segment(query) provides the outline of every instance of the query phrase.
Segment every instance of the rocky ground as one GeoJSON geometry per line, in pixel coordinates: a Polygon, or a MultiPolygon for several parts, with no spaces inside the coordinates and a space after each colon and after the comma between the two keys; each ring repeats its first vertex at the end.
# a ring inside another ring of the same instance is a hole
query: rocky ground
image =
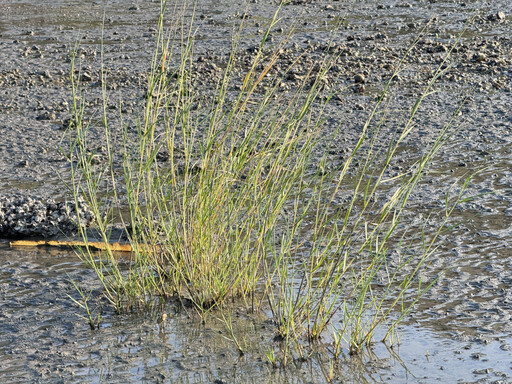
{"type": "MultiPolygon", "coordinates": [[[[440,88],[451,91],[437,94],[425,109],[425,115],[434,121],[428,125],[442,124],[444,115],[433,112],[442,105],[448,114],[467,91],[471,91],[473,100],[462,112],[469,119],[480,119],[482,111],[494,122],[505,120],[508,110],[504,100],[482,100],[510,93],[511,44],[507,6],[484,7],[480,2],[460,3],[426,2],[404,3],[391,2],[367,2],[363,5],[341,2],[292,2],[282,8],[282,20],[272,31],[270,39],[276,45],[287,35],[297,14],[303,14],[272,72],[279,73],[300,56],[300,63],[282,79],[282,92],[290,92],[300,83],[309,69],[325,57],[327,51],[337,57],[325,80],[325,88],[336,92],[329,114],[333,122],[342,120],[346,126],[344,140],[355,138],[378,92],[390,78],[400,59],[423,29],[427,31],[410,53],[403,70],[394,78],[397,108],[409,108],[413,98],[403,100],[409,95],[418,95],[461,33],[465,36],[453,49],[453,53],[446,65],[453,65],[440,82],[440,88]],[[329,31],[340,24],[331,44],[329,31]]],[[[90,8],[82,9],[80,3],[57,2],[48,7],[43,3],[28,7],[22,3],[3,4],[0,86],[3,93],[0,103],[0,112],[5,116],[0,127],[3,134],[0,156],[0,187],[11,192],[32,191],[36,194],[64,198],[65,192],[55,174],[64,173],[69,166],[65,156],[68,146],[66,131],[71,113],[70,53],[78,41],[77,61],[86,90],[85,107],[92,118],[101,105],[100,82],[100,41],[103,40],[104,61],[110,93],[108,107],[114,120],[121,112],[129,125],[140,110],[155,34],[155,16],[158,11],[158,2],[142,2],[135,6],[113,1],[106,9],[102,2],[95,2],[90,8]]],[[[274,7],[253,7],[234,9],[220,3],[215,9],[208,3],[197,5],[198,40],[195,57],[198,87],[212,88],[220,78],[229,53],[230,41],[235,26],[245,19],[241,48],[237,60],[241,67],[249,63],[274,7]]],[[[426,129],[412,141],[424,146],[431,130],[426,129]]],[[[98,159],[104,158],[103,147],[98,137],[98,159]]],[[[341,149],[348,146],[340,142],[341,149]]]]}
{"type": "Polygon", "coordinates": [[[86,227],[92,222],[92,213],[82,200],[78,203],[78,216],[75,203],[56,202],[52,199],[44,200],[26,196],[7,195],[5,196],[0,196],[0,236],[8,238],[19,237],[27,238],[34,237],[42,237],[46,238],[57,235],[66,234],[70,235],[75,234],[79,225],[86,227]]]}

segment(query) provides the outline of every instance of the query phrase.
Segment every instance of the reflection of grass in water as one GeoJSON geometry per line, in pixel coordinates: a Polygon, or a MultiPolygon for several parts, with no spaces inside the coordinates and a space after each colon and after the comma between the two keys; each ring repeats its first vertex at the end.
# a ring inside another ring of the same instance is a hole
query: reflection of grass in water
{"type": "MultiPolygon", "coordinates": [[[[193,29],[179,16],[164,34],[165,0],[159,20],[157,46],[153,56],[146,97],[134,141],[125,130],[121,145],[114,143],[106,113],[107,94],[103,79],[104,100],[103,123],[109,163],[103,168],[93,166],[88,145],[93,139],[82,119],[84,108],[78,101],[80,86],[73,77],[74,130],[70,128],[70,157],[76,159],[71,181],[75,195],[85,197],[95,214],[97,227],[105,243],[109,242],[108,227],[121,200],[128,201],[129,221],[125,222],[134,251],[127,272],[109,249],[99,258],[89,250],[82,254],[82,259],[93,267],[102,283],[105,294],[117,311],[153,306],[155,298],[177,297],[182,301],[190,301],[203,319],[212,314],[219,313],[239,351],[244,352],[243,339],[235,334],[227,301],[236,300],[253,310],[260,310],[265,302],[277,327],[280,353],[269,347],[265,353],[272,365],[287,364],[290,358],[307,358],[311,346],[327,333],[333,341],[332,353],[336,358],[344,347],[354,354],[373,340],[376,330],[384,327],[387,339],[394,340],[395,327],[436,279],[425,282],[418,276],[421,267],[435,251],[437,240],[444,224],[427,240],[420,232],[415,239],[419,247],[396,238],[396,230],[407,201],[432,158],[447,139],[452,120],[439,133],[437,140],[418,157],[415,164],[394,180],[386,180],[385,175],[397,151],[415,126],[414,117],[419,106],[443,71],[439,69],[400,127],[382,149],[385,138],[380,129],[386,117],[385,101],[389,83],[364,126],[360,138],[340,168],[326,172],[328,152],[334,132],[326,133],[322,127],[324,102],[319,97],[322,81],[334,57],[326,53],[324,61],[311,70],[293,95],[285,97],[277,92],[286,72],[267,80],[280,55],[280,45],[268,54],[266,43],[268,32],[277,21],[277,12],[234,98],[228,98],[228,92],[234,81],[234,65],[241,28],[233,41],[232,53],[215,93],[210,99],[196,88],[193,78],[193,29]],[[346,206],[338,206],[335,199],[346,187],[349,173],[351,177],[351,197],[346,206]],[[395,182],[395,188],[383,200],[377,197],[382,185],[395,182]],[[119,181],[114,157],[121,153],[123,176],[119,181]],[[390,244],[397,244],[393,263],[389,262],[390,244]],[[164,165],[159,155],[163,149],[170,153],[164,165]]],[[[446,220],[462,197],[462,192],[447,203],[446,220]]]]}

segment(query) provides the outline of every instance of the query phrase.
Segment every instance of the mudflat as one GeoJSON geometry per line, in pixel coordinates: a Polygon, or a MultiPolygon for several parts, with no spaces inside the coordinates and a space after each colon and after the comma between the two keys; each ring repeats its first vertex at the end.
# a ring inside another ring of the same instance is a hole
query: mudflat
{"type": "MultiPolygon", "coordinates": [[[[437,82],[436,93],[424,98],[415,129],[396,158],[394,178],[428,145],[465,99],[455,119],[456,132],[434,161],[430,171],[411,199],[405,217],[412,220],[427,216],[432,208],[442,206],[445,193],[457,180],[478,171],[467,193],[480,196],[460,206],[452,221],[459,226],[445,233],[441,247],[424,272],[427,277],[444,272],[404,325],[400,348],[391,350],[377,343],[373,350],[357,357],[346,356],[335,368],[339,382],[432,382],[438,380],[472,382],[511,382],[512,250],[512,7],[509,1],[494,1],[488,4],[478,1],[292,1],[281,7],[281,21],[271,32],[270,42],[277,44],[295,27],[273,71],[283,69],[300,57],[300,64],[284,78],[279,92],[287,93],[300,83],[310,67],[324,58],[327,48],[339,54],[325,81],[325,91],[335,93],[327,108],[326,126],[340,127],[328,163],[335,168],[358,137],[379,92],[415,39],[425,31],[405,60],[404,68],[394,82],[386,127],[391,132],[401,119],[400,111],[408,110],[450,50],[449,69],[437,82]]],[[[179,309],[162,321],[161,313],[115,315],[101,297],[99,283],[71,251],[40,249],[9,249],[7,239],[0,244],[0,377],[2,382],[218,382],[325,382],[322,352],[311,361],[281,371],[272,369],[255,347],[273,338],[265,326],[241,309],[238,314],[241,330],[255,350],[240,358],[217,323],[202,324],[179,309]],[[81,310],[67,295],[79,299],[70,277],[82,287],[92,289],[91,304],[103,310],[102,329],[90,331],[81,310]]],[[[122,131],[122,123],[134,126],[140,112],[155,39],[159,1],[59,1],[0,2],[0,195],[16,195],[61,201],[71,198],[64,184],[70,167],[66,154],[71,108],[70,59],[74,47],[85,93],[83,97],[89,120],[96,121],[101,107],[101,54],[107,71],[108,107],[112,130],[122,131]]],[[[197,28],[195,63],[197,83],[206,92],[212,92],[230,53],[232,37],[243,18],[244,27],[237,61],[241,69],[253,54],[278,4],[259,0],[243,5],[227,1],[197,1],[195,16],[197,28]]],[[[91,126],[99,135],[92,149],[99,165],[107,159],[100,126],[91,126]]]]}

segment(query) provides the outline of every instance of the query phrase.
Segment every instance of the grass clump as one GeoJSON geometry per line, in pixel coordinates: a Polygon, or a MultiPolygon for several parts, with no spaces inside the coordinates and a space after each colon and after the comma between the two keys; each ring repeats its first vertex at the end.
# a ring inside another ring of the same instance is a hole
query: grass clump
{"type": "MultiPolygon", "coordinates": [[[[102,119],[108,159],[105,167],[94,167],[88,144],[95,139],[84,119],[84,106],[79,103],[80,85],[72,75],[74,107],[73,126],[69,131],[72,186],[76,199],[83,196],[95,214],[97,229],[108,250],[100,255],[87,249],[81,257],[94,268],[104,288],[105,295],[118,311],[152,306],[157,298],[175,297],[191,303],[203,319],[211,312],[219,310],[241,354],[244,347],[233,331],[226,300],[239,300],[252,310],[266,309],[274,321],[282,347],[280,357],[270,346],[265,353],[273,366],[308,356],[306,340],[312,343],[325,336],[332,341],[334,357],[344,348],[354,354],[373,340],[377,329],[385,327],[385,338],[393,339],[396,326],[435,280],[424,282],[418,272],[436,250],[437,240],[455,205],[463,199],[462,193],[449,202],[443,224],[413,253],[404,233],[397,230],[408,199],[438,150],[448,139],[452,120],[440,131],[437,140],[419,156],[415,164],[392,183],[385,176],[396,153],[412,130],[419,106],[443,71],[437,71],[395,135],[383,146],[387,84],[343,165],[327,171],[329,144],[338,129],[325,130],[323,109],[331,96],[321,97],[323,80],[335,56],[328,54],[304,79],[293,94],[282,95],[278,87],[289,68],[276,75],[270,75],[280,56],[281,45],[268,50],[265,34],[251,64],[240,79],[235,64],[243,24],[234,38],[230,57],[214,92],[201,93],[194,80],[194,47],[193,18],[186,26],[183,15],[174,18],[176,24],[167,29],[163,23],[167,2],[163,0],[158,25],[158,38],[135,136],[126,127],[121,138],[113,137],[106,110],[107,94],[103,77],[104,105],[102,119]],[[108,246],[110,226],[121,206],[126,214],[122,222],[133,248],[129,262],[121,261],[108,246]],[[337,203],[339,195],[350,190],[350,199],[344,206],[337,203]],[[388,257],[394,251],[393,264],[388,257]]],[[[278,20],[278,9],[268,29],[278,20]]]]}

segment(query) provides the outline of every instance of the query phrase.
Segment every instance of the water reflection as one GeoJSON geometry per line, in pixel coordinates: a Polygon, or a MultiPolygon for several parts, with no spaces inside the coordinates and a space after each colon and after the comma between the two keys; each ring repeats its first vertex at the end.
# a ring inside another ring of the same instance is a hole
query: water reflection
{"type": "MultiPolygon", "coordinates": [[[[430,382],[434,379],[453,378],[455,374],[466,380],[473,380],[491,367],[490,376],[508,375],[512,339],[508,336],[495,336],[489,341],[458,341],[437,336],[426,328],[411,325],[403,327],[400,347],[390,348],[380,342],[356,356],[345,354],[332,364],[330,345],[320,345],[314,349],[309,360],[292,362],[286,370],[272,368],[263,354],[267,345],[277,345],[272,340],[272,330],[263,324],[264,317],[252,317],[239,310],[234,323],[236,332],[245,337],[246,354],[241,357],[220,321],[210,318],[203,324],[195,314],[180,310],[171,304],[163,308],[140,315],[136,314],[117,315],[104,308],[101,330],[91,331],[77,306],[65,297],[65,293],[75,294],[66,274],[81,284],[93,288],[96,283],[93,274],[78,263],[74,255],[64,252],[50,253],[45,249],[28,251],[10,250],[4,242],[0,248],[0,282],[1,292],[0,353],[2,357],[2,379],[8,373],[12,379],[3,382],[32,381],[36,378],[63,379],[67,382],[98,382],[249,383],[320,383],[332,376],[334,382],[371,383],[390,382],[430,382]],[[165,321],[161,321],[162,310],[168,315],[165,321]]],[[[98,298],[97,305],[105,304],[98,298]]]]}

